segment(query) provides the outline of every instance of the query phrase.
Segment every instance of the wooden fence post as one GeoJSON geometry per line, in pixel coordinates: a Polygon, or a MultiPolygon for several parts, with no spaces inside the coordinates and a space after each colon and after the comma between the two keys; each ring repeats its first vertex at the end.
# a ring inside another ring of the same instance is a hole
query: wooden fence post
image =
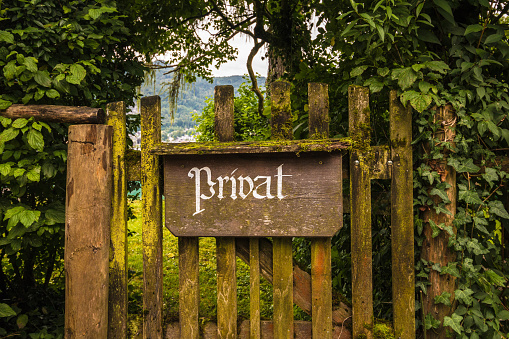
{"type": "MultiPolygon", "coordinates": [[[[433,208],[423,214],[425,223],[424,232],[425,238],[422,245],[422,250],[421,254],[422,258],[428,261],[430,266],[437,263],[445,267],[448,263],[456,260],[456,253],[448,247],[449,236],[447,232],[443,231],[437,237],[432,236],[432,229],[428,222],[431,221],[437,225],[450,226],[456,231],[453,221],[456,210],[456,172],[453,167],[447,165],[446,153],[444,159],[436,163],[429,164],[441,174],[442,182],[446,182],[449,186],[445,191],[450,202],[445,204],[445,208],[451,213],[441,213],[437,214],[433,208]]],[[[430,284],[427,289],[427,293],[423,301],[423,311],[425,315],[430,313],[434,318],[443,322],[444,316],[450,316],[454,311],[452,307],[440,303],[435,305],[434,297],[446,292],[451,294],[450,301],[454,302],[454,295],[456,280],[454,276],[447,274],[441,274],[435,270],[431,269],[429,275],[430,284]]],[[[451,105],[437,108],[435,117],[436,121],[440,123],[441,128],[435,137],[444,142],[453,142],[455,135],[455,114],[451,105]]],[[[446,338],[446,329],[442,326],[437,330],[430,330],[426,331],[427,339],[442,338],[446,338]]],[[[437,196],[431,196],[435,204],[441,203],[442,199],[437,196]]]]}
{"type": "MultiPolygon", "coordinates": [[[[236,268],[235,238],[229,237],[216,237],[217,282],[217,302],[218,334],[220,338],[233,339],[237,338],[237,301],[236,268]]],[[[234,140],[234,88],[230,85],[224,86],[216,86],[214,102],[215,104],[215,131],[217,139],[224,142],[234,140]]]]}
{"type": "Polygon", "coordinates": [[[162,275],[162,202],[160,188],[159,156],[151,154],[150,149],[157,143],[161,143],[161,102],[159,96],[141,98],[141,158],[142,176],[141,180],[142,190],[142,225],[144,272],[143,309],[143,337],[149,339],[163,338],[162,326],[162,275]]]}
{"type": "Polygon", "coordinates": [[[372,339],[373,316],[372,253],[371,230],[371,176],[369,164],[370,130],[369,92],[368,88],[357,86],[350,86],[348,90],[349,122],[349,133],[353,143],[350,155],[350,181],[351,235],[352,280],[353,336],[355,338],[363,334],[368,339],[372,339]]]}
{"type": "Polygon", "coordinates": [[[71,125],[69,129],[69,136],[66,195],[65,252],[65,270],[66,278],[65,301],[65,338],[91,338],[106,339],[108,332],[108,280],[109,262],[112,167],[112,127],[103,125],[71,125]]]}
{"type": "MultiPolygon", "coordinates": [[[[282,237],[273,237],[273,273],[274,337],[279,339],[292,338],[294,334],[293,303],[293,268],[292,245],[292,238],[282,237]]],[[[290,83],[283,81],[276,81],[271,84],[271,95],[272,139],[293,139],[293,127],[291,117],[290,88],[290,83]]]]}
{"type": "Polygon", "coordinates": [[[109,306],[108,310],[109,318],[108,325],[109,323],[108,337],[113,338],[127,338],[127,308],[128,304],[127,277],[127,185],[125,159],[124,159],[127,147],[126,116],[126,108],[124,102],[116,102],[107,105],[107,124],[112,126],[113,134],[112,138],[113,148],[113,158],[112,167],[113,175],[111,229],[109,287],[109,306]]]}
{"type": "Polygon", "coordinates": [[[390,91],[390,129],[392,161],[391,206],[392,285],[393,297],[394,329],[397,337],[406,338],[415,338],[415,285],[414,252],[413,203],[413,173],[411,140],[412,142],[412,109],[410,105],[405,108],[400,102],[395,91],[390,91]]]}
{"type": "MultiPolygon", "coordinates": [[[[312,332],[313,338],[332,339],[332,292],[331,269],[331,238],[325,237],[323,238],[313,238],[311,241],[311,266],[312,320],[312,332]]],[[[310,139],[324,139],[329,137],[329,109],[328,86],[320,83],[309,83],[308,87],[309,121],[310,139]]]]}

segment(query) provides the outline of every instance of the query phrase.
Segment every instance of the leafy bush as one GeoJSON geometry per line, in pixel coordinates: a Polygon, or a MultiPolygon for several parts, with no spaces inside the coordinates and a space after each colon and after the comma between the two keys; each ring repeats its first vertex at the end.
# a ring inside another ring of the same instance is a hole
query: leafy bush
{"type": "MultiPolygon", "coordinates": [[[[102,107],[109,102],[123,100],[129,105],[133,105],[137,86],[141,85],[144,69],[141,61],[129,47],[129,32],[113,1],[80,0],[76,1],[39,0],[25,1],[6,0],[1,3],[0,22],[0,109],[6,109],[12,104],[49,104],[102,107]]],[[[36,319],[48,319],[49,326],[61,326],[32,299],[34,294],[30,292],[36,285],[43,289],[50,287],[61,289],[63,285],[64,204],[65,198],[66,140],[67,126],[62,124],[37,122],[33,118],[12,120],[2,117],[0,121],[0,180],[2,185],[0,191],[0,287],[2,298],[11,301],[11,308],[16,310],[18,324],[13,324],[20,336],[25,337],[43,327],[36,319]],[[26,324],[25,315],[29,318],[26,324]]],[[[0,327],[13,329],[12,324],[1,320],[0,327]]],[[[63,304],[55,307],[61,315],[63,304]]]]}

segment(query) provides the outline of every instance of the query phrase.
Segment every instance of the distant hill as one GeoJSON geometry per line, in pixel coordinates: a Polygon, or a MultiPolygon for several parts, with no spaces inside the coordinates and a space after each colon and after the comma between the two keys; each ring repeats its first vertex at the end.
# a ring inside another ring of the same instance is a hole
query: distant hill
{"type": "MultiPolygon", "coordinates": [[[[141,89],[142,96],[161,95],[162,123],[162,129],[163,141],[170,137],[176,138],[190,133],[189,129],[194,129],[195,123],[192,118],[193,113],[200,113],[205,105],[205,98],[213,98],[214,92],[214,87],[220,85],[231,85],[235,88],[235,93],[242,83],[250,81],[243,76],[216,77],[211,84],[206,79],[198,78],[196,82],[181,89],[177,104],[177,109],[172,123],[169,108],[168,89],[163,84],[171,81],[171,75],[163,75],[168,70],[158,70],[156,73],[156,80],[155,85],[151,83],[143,85],[141,89]]],[[[265,84],[265,77],[260,77],[258,80],[259,85],[265,84]]]]}

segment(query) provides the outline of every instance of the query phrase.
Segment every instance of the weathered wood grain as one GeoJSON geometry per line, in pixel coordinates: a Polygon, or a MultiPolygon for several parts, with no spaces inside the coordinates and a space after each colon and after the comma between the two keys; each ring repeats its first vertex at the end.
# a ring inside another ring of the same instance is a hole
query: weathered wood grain
{"type": "Polygon", "coordinates": [[[369,150],[370,146],[369,93],[367,88],[356,86],[350,86],[348,90],[349,100],[349,133],[353,141],[353,145],[350,155],[350,192],[351,224],[352,294],[353,318],[353,337],[364,335],[368,339],[374,338],[372,332],[373,324],[372,246],[371,237],[371,178],[369,150]]]}
{"type": "Polygon", "coordinates": [[[413,206],[413,168],[411,143],[412,139],[412,110],[410,104],[406,109],[398,99],[396,91],[390,91],[390,129],[392,161],[391,204],[392,287],[394,322],[394,331],[402,338],[415,338],[415,290],[413,206]]]}
{"type": "MultiPolygon", "coordinates": [[[[216,238],[217,283],[217,302],[218,334],[220,338],[229,339],[236,339],[237,333],[237,295],[236,272],[235,238],[227,230],[225,229],[216,235],[223,235],[216,238]]],[[[216,86],[215,91],[215,135],[218,140],[224,142],[234,141],[234,95],[233,86],[216,86]]],[[[234,211],[226,210],[222,210],[226,215],[235,213],[234,211]]],[[[213,220],[206,220],[205,223],[213,223],[213,220]]]]}
{"type": "Polygon", "coordinates": [[[260,323],[261,319],[260,302],[260,246],[260,239],[255,237],[249,239],[249,254],[250,276],[250,339],[261,339],[260,323]]]}
{"type": "Polygon", "coordinates": [[[273,302],[274,310],[273,314],[274,330],[274,337],[280,339],[289,339],[293,338],[293,269],[292,244],[292,238],[273,237],[273,253],[274,257],[273,266],[273,302]]]}
{"type": "Polygon", "coordinates": [[[112,202],[110,256],[109,287],[109,322],[108,337],[127,338],[127,314],[128,310],[127,271],[127,185],[125,165],[125,154],[127,146],[126,117],[126,108],[124,102],[116,102],[107,105],[107,124],[113,127],[113,134],[112,138],[113,150],[112,172],[113,176],[112,195],[112,202]]]}
{"type": "Polygon", "coordinates": [[[274,153],[294,153],[298,154],[306,152],[329,152],[349,149],[351,145],[351,140],[346,137],[341,139],[286,140],[270,141],[232,142],[215,142],[193,143],[160,143],[155,145],[151,150],[152,154],[165,155],[196,154],[198,155],[211,154],[241,154],[274,153]]]}
{"type": "Polygon", "coordinates": [[[322,153],[303,153],[298,156],[292,153],[256,155],[226,155],[219,157],[211,155],[165,157],[165,179],[166,225],[175,236],[288,236],[331,237],[341,228],[341,203],[342,199],[341,154],[324,152],[322,153]],[[208,176],[206,168],[210,170],[210,182],[208,176]],[[269,191],[267,181],[271,180],[269,191]],[[196,185],[199,181],[199,193],[196,185]]]}
{"type": "Polygon", "coordinates": [[[107,338],[108,330],[108,285],[111,201],[112,178],[112,127],[103,125],[74,125],[69,127],[67,168],[65,234],[65,273],[66,277],[65,300],[65,338],[107,338]]]}
{"type": "Polygon", "coordinates": [[[234,116],[233,112],[234,106],[234,89],[232,85],[226,85],[222,86],[215,86],[214,91],[214,129],[217,140],[225,142],[234,140],[234,116]]]}
{"type": "Polygon", "coordinates": [[[54,122],[74,124],[104,124],[106,116],[104,110],[100,108],[83,107],[75,106],[38,105],[26,105],[14,104],[4,110],[0,110],[0,115],[11,119],[22,118],[29,118],[34,117],[35,120],[46,122],[54,122]]]}
{"type": "Polygon", "coordinates": [[[162,219],[159,165],[159,157],[148,152],[154,144],[161,141],[161,104],[159,96],[141,98],[141,158],[142,176],[141,180],[142,190],[142,230],[144,267],[143,318],[143,338],[162,338],[162,307],[163,303],[162,296],[162,219]]]}
{"type": "Polygon", "coordinates": [[[218,334],[220,338],[231,339],[236,339],[237,333],[237,295],[236,270],[235,239],[227,237],[216,237],[217,281],[217,316],[218,334]]]}
{"type": "Polygon", "coordinates": [[[274,81],[271,85],[271,128],[272,126],[271,135],[272,139],[278,140],[283,139],[289,140],[293,139],[293,128],[291,108],[290,95],[291,83],[284,81],[274,81]]]}
{"type": "Polygon", "coordinates": [[[199,331],[199,246],[199,239],[196,237],[178,237],[179,259],[179,321],[181,338],[198,339],[200,334],[199,331]]]}
{"type": "MultiPolygon", "coordinates": [[[[322,238],[316,238],[311,240],[311,283],[312,305],[312,334],[314,338],[332,339],[332,290],[331,267],[331,237],[324,237],[322,238]]],[[[328,88],[327,84],[311,83],[308,86],[309,118],[309,124],[310,138],[328,138],[329,134],[329,111],[328,88]]],[[[339,212],[339,219],[342,219],[342,209],[339,212]]],[[[315,227],[322,228],[321,224],[317,223],[315,227]]],[[[342,193],[338,194],[342,199],[342,193]]],[[[342,208],[342,202],[339,207],[342,208]]]]}
{"type": "MultiPolygon", "coordinates": [[[[274,310],[273,314],[274,332],[274,337],[280,339],[288,339],[293,338],[294,330],[293,305],[293,268],[292,245],[292,238],[273,237],[273,302],[274,310]]],[[[272,139],[293,139],[290,98],[290,84],[286,82],[277,81],[271,84],[271,113],[272,139]]],[[[284,221],[276,225],[285,226],[293,226],[284,221]]],[[[287,209],[285,213],[294,213],[295,209],[287,209]]]]}

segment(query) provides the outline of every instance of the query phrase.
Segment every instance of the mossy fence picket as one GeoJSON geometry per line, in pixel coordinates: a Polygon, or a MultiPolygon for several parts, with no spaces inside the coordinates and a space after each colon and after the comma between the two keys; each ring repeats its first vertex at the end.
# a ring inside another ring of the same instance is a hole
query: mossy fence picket
{"type": "MultiPolygon", "coordinates": [[[[66,122],[83,124],[70,126],[66,210],[66,291],[65,338],[127,338],[127,180],[141,179],[144,264],[143,316],[143,338],[163,338],[162,279],[162,196],[164,191],[166,211],[166,226],[179,236],[179,294],[181,338],[199,338],[198,236],[215,236],[217,246],[217,321],[219,338],[238,338],[235,256],[250,264],[250,338],[293,338],[296,326],[313,338],[372,338],[373,320],[371,221],[371,179],[391,179],[391,227],[394,330],[398,338],[415,338],[414,259],[411,129],[411,109],[403,106],[393,91],[390,95],[390,146],[370,146],[369,92],[366,88],[354,86],[349,87],[349,139],[329,139],[328,87],[323,84],[309,84],[309,140],[291,140],[290,83],[278,81],[271,86],[272,132],[274,140],[267,142],[233,142],[233,86],[220,86],[215,89],[215,123],[218,142],[202,144],[161,144],[161,108],[159,96],[141,99],[141,165],[136,165],[136,155],[126,152],[125,106],[122,102],[109,104],[106,113],[95,109],[95,118],[79,120],[73,118],[78,108],[67,108],[66,122]],[[331,237],[342,225],[343,204],[342,179],[349,179],[352,251],[352,333],[344,324],[350,317],[348,306],[333,310],[331,279],[331,237]],[[292,239],[296,236],[311,237],[311,275],[292,264],[292,239]],[[273,284],[274,313],[272,327],[260,325],[260,276],[273,284]],[[310,323],[294,323],[293,304],[299,306],[313,318],[310,323]],[[209,167],[202,164],[230,172],[212,182],[209,167]],[[190,215],[182,215],[188,210],[177,202],[192,201],[190,215]],[[232,217],[225,215],[237,205],[241,206],[232,217]],[[232,194],[223,200],[228,181],[232,194]],[[270,167],[274,175],[259,175],[270,167]],[[342,164],[343,155],[349,157],[348,164],[342,164]],[[266,180],[255,187],[253,183],[262,178],[266,180]],[[271,188],[272,177],[278,184],[271,188]],[[208,179],[198,179],[202,172],[208,179]],[[253,170],[254,180],[247,174],[253,170]]],[[[29,108],[38,113],[37,106],[19,106],[4,112],[14,118],[29,108]]],[[[44,113],[52,112],[47,106],[44,113]]]]}

